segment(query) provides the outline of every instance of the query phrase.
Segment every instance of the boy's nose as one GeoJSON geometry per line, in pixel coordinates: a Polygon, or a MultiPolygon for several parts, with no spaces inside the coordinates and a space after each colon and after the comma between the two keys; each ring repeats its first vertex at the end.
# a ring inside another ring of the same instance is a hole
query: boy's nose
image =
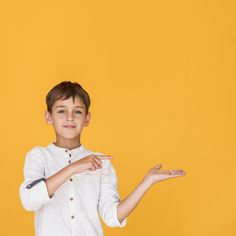
{"type": "Polygon", "coordinates": [[[74,118],[73,113],[68,113],[67,118],[67,120],[73,120],[74,118]]]}

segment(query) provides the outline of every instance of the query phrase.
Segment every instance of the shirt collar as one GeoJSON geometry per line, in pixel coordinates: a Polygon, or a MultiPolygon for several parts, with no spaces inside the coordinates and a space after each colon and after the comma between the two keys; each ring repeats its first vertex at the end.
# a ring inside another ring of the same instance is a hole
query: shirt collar
{"type": "Polygon", "coordinates": [[[80,147],[69,150],[70,149],[60,147],[56,145],[52,142],[52,143],[49,144],[48,147],[49,148],[53,150],[54,151],[62,153],[80,153],[86,148],[82,145],[80,145],[80,147]]]}

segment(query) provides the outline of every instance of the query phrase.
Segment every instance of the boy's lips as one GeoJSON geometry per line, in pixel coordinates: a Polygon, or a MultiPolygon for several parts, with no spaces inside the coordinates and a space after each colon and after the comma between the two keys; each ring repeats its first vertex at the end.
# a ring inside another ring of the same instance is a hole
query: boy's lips
{"type": "Polygon", "coordinates": [[[76,128],[76,126],[74,125],[67,125],[62,127],[69,128],[76,128]]]}

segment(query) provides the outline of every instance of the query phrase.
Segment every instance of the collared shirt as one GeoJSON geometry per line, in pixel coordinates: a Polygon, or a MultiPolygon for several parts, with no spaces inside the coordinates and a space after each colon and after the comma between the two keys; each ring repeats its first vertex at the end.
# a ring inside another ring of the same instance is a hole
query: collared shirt
{"type": "Polygon", "coordinates": [[[91,171],[87,170],[78,174],[72,176],[54,192],[53,196],[49,197],[46,184],[44,180],[70,164],[91,154],[102,154],[88,150],[83,146],[70,150],[65,148],[57,147],[54,143],[50,143],[47,147],[42,147],[38,146],[31,149],[26,155],[24,170],[24,181],[20,187],[20,197],[23,207],[29,211],[34,211],[35,215],[35,235],[38,236],[103,236],[103,231],[99,216],[99,214],[107,226],[114,227],[124,227],[127,222],[127,218],[119,222],[117,214],[117,207],[120,201],[119,194],[117,190],[117,179],[115,170],[109,160],[102,160],[102,168],[91,171]]]}

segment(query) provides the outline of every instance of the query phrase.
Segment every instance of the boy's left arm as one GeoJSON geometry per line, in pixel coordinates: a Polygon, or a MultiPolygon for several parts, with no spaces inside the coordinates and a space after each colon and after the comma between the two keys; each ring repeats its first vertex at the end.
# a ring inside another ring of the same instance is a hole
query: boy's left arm
{"type": "Polygon", "coordinates": [[[164,180],[181,176],[183,176],[186,174],[182,169],[170,170],[160,170],[162,166],[160,163],[153,168],[148,171],[144,178],[132,192],[125,199],[120,202],[117,208],[117,212],[119,221],[122,222],[136,207],[144,195],[151,186],[156,183],[164,180]]]}
{"type": "Polygon", "coordinates": [[[102,172],[100,180],[100,191],[98,205],[98,209],[99,213],[103,220],[106,225],[110,227],[123,227],[126,225],[127,221],[125,218],[123,221],[119,221],[118,216],[117,208],[120,201],[119,193],[117,187],[117,178],[115,170],[109,160],[104,160],[102,164],[103,168],[102,167],[102,172]]]}

